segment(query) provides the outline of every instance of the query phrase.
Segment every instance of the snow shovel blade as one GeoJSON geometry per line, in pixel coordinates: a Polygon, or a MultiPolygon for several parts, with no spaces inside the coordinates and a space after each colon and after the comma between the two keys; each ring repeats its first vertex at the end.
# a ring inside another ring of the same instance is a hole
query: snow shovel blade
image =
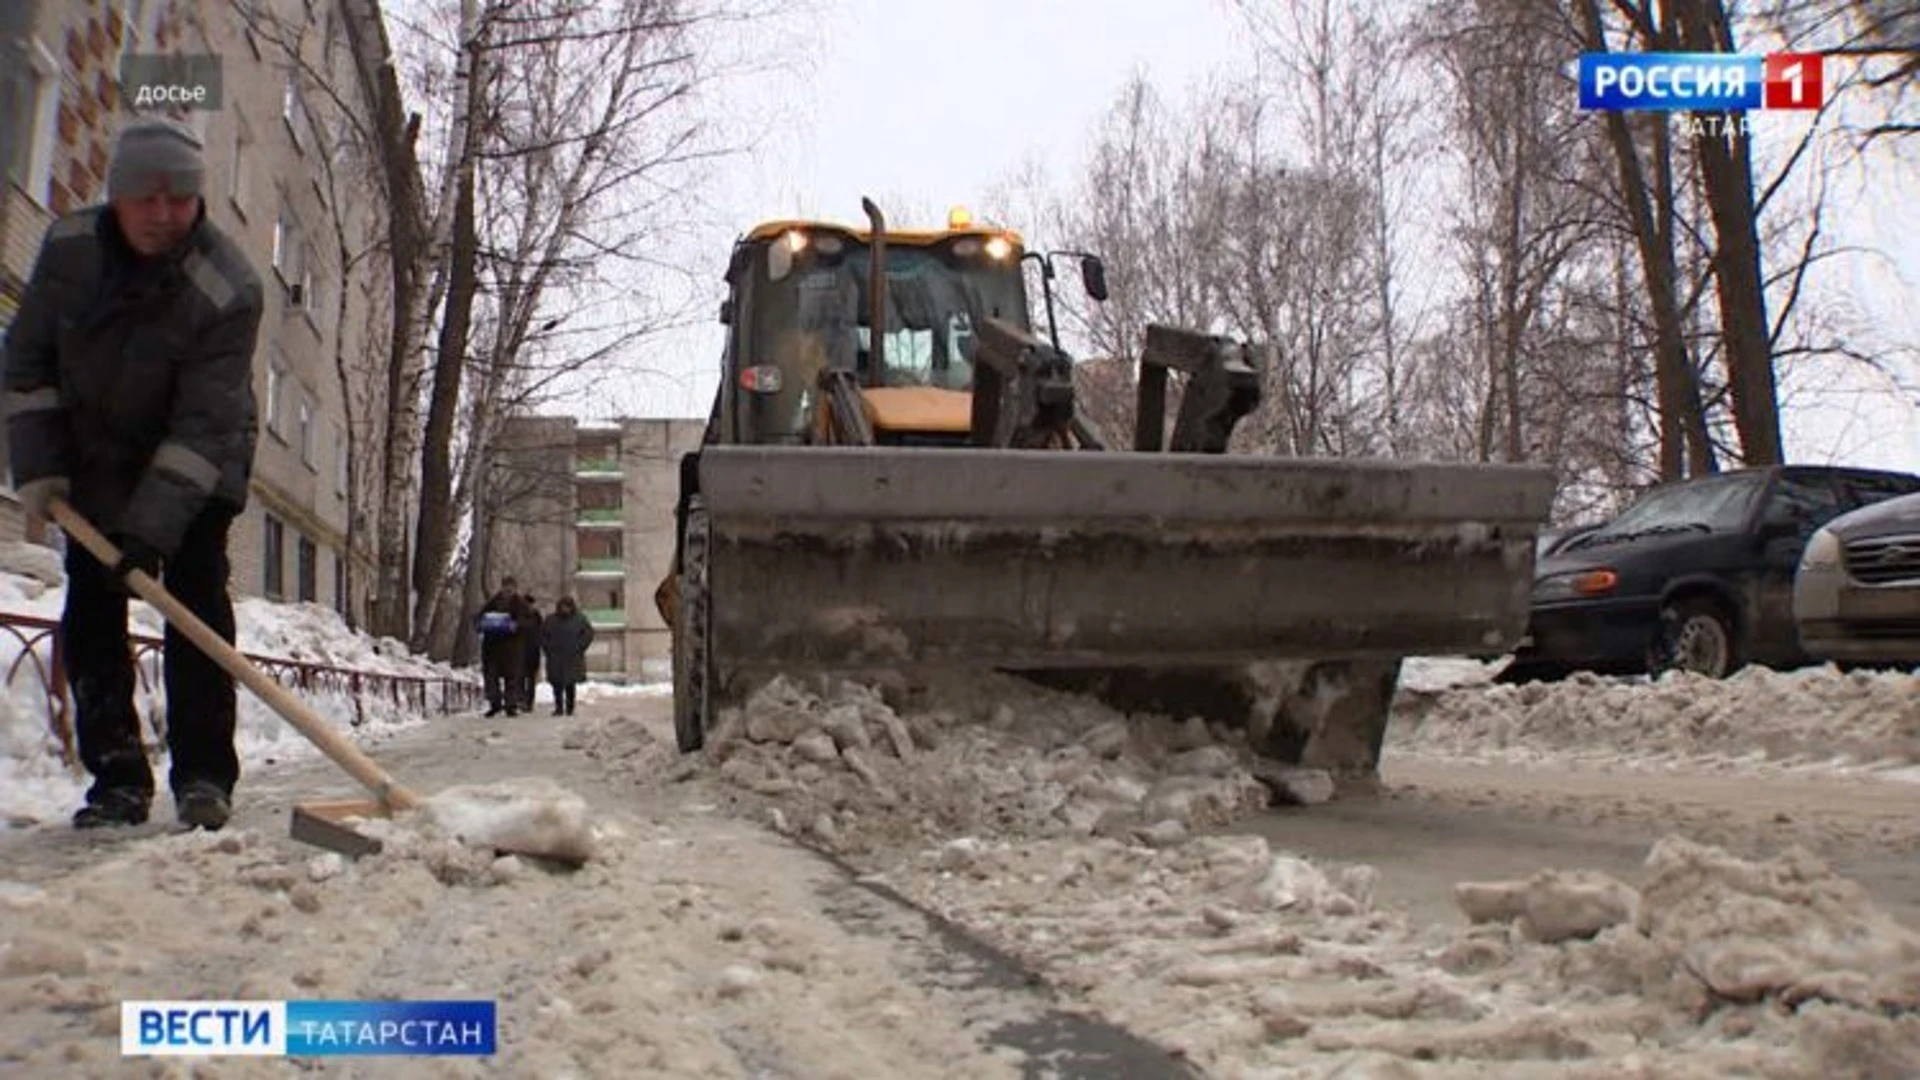
{"type": "Polygon", "coordinates": [[[364,820],[384,816],[380,803],[370,800],[331,800],[296,804],[292,811],[290,833],[291,839],[339,853],[352,859],[382,851],[382,841],[356,831],[351,824],[354,819],[364,820]]]}
{"type": "Polygon", "coordinates": [[[711,654],[719,671],[978,664],[1013,669],[1232,664],[1286,658],[1381,658],[1438,653],[1497,653],[1522,636],[1528,617],[1535,535],[1547,519],[1555,482],[1546,468],[1188,454],[925,448],[713,446],[699,454],[699,485],[710,523],[711,654]]]}

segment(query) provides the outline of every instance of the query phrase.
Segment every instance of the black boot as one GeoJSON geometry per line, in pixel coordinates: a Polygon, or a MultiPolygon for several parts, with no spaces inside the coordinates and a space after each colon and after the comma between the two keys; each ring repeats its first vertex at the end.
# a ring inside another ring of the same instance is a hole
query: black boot
{"type": "Polygon", "coordinates": [[[149,816],[150,792],[132,788],[110,788],[97,792],[88,792],[88,803],[74,814],[72,823],[75,828],[87,829],[111,826],[136,826],[146,822],[149,816]]]}
{"type": "Polygon", "coordinates": [[[176,793],[176,817],[180,823],[189,827],[216,831],[224,827],[230,816],[230,801],[226,792],[211,782],[197,781],[188,784],[176,793]]]}

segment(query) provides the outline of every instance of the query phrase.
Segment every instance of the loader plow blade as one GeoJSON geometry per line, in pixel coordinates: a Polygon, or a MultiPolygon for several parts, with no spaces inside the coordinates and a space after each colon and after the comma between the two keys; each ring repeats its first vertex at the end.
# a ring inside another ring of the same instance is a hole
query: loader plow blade
{"type": "Polygon", "coordinates": [[[1289,658],[1386,658],[1429,653],[1497,653],[1517,642],[1527,623],[1535,534],[1545,523],[1555,484],[1545,468],[1183,454],[915,448],[709,446],[699,456],[699,486],[710,523],[711,654],[720,673],[770,669],[958,665],[1027,669],[1214,665],[1289,658]]]}

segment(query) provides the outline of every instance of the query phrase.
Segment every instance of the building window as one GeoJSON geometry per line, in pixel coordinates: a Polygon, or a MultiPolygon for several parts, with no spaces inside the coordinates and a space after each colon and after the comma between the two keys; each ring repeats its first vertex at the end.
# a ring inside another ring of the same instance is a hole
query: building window
{"type": "Polygon", "coordinates": [[[334,609],[345,617],[349,614],[346,562],[341,553],[336,552],[332,553],[333,584],[334,609]]]}
{"type": "Polygon", "coordinates": [[[284,547],[285,533],[284,524],[275,516],[269,514],[264,517],[263,583],[263,594],[270,599],[279,600],[284,598],[284,547]]]}
{"type": "Polygon", "coordinates": [[[333,439],[335,451],[335,494],[342,497],[347,496],[349,485],[349,456],[350,448],[344,426],[336,421],[333,425],[333,439]]]}
{"type": "Polygon", "coordinates": [[[310,121],[295,77],[290,75],[283,92],[283,117],[296,150],[304,152],[311,140],[310,121]]]}
{"type": "Polygon", "coordinates": [[[285,419],[282,401],[286,391],[287,369],[285,360],[277,346],[270,346],[267,376],[265,412],[266,416],[266,425],[269,431],[285,440],[285,419]]]}
{"type": "Polygon", "coordinates": [[[161,5],[157,0],[123,0],[120,4],[123,26],[119,56],[115,58],[115,69],[127,54],[147,51],[153,36],[161,5]]]}
{"type": "Polygon", "coordinates": [[[298,224],[289,207],[283,202],[274,230],[272,253],[272,266],[285,287],[287,304],[296,309],[305,307],[311,278],[308,266],[307,249],[298,224]]]}
{"type": "Polygon", "coordinates": [[[302,462],[310,467],[314,467],[314,436],[313,407],[310,398],[303,390],[297,408],[297,444],[302,462]]]}
{"type": "Polygon", "coordinates": [[[15,134],[7,141],[12,147],[5,165],[8,179],[41,206],[49,206],[57,123],[60,65],[37,38],[25,47],[27,63],[19,69],[0,72],[0,124],[15,134]]]}
{"type": "MultiPolygon", "coordinates": [[[[244,118],[236,115],[232,151],[232,164],[227,193],[233,206],[244,220],[248,212],[250,181],[250,161],[253,144],[252,135],[244,118]]],[[[276,227],[276,251],[279,241],[279,231],[276,227]]]]}
{"type": "Polygon", "coordinates": [[[298,537],[297,550],[297,600],[309,603],[317,601],[317,548],[313,541],[304,536],[298,537]]]}
{"type": "Polygon", "coordinates": [[[320,296],[317,292],[317,281],[314,270],[315,261],[312,250],[303,246],[301,257],[301,270],[298,306],[307,314],[314,329],[318,334],[319,324],[310,320],[319,311],[320,296]]]}

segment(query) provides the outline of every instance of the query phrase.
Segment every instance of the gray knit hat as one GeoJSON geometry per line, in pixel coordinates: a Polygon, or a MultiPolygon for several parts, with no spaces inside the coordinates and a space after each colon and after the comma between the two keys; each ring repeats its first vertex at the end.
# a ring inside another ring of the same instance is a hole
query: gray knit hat
{"type": "Polygon", "coordinates": [[[142,197],[155,193],[157,186],[174,195],[196,195],[201,193],[205,175],[202,141],[191,129],[178,122],[160,117],[142,117],[129,122],[121,131],[115,143],[108,171],[107,190],[109,198],[142,197]]]}

